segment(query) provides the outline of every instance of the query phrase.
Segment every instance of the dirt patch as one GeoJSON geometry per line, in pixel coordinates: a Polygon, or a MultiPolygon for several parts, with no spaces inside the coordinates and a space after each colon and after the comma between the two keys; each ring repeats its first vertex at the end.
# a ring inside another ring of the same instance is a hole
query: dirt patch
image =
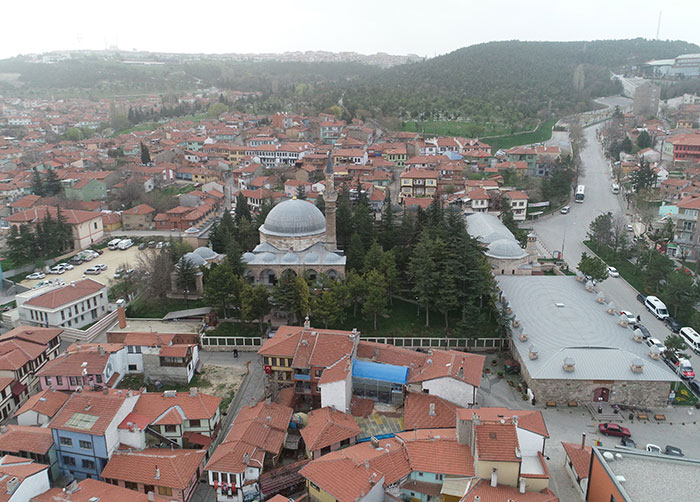
{"type": "Polygon", "coordinates": [[[245,367],[239,367],[223,366],[211,364],[206,364],[203,370],[202,377],[207,380],[210,384],[206,389],[202,389],[203,392],[214,395],[223,399],[231,399],[240,386],[246,374],[245,367]]]}

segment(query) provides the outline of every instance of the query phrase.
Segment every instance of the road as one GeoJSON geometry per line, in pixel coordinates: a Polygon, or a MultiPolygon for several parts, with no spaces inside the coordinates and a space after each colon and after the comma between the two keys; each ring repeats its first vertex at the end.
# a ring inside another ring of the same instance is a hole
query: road
{"type": "MultiPolygon", "coordinates": [[[[608,162],[605,158],[600,144],[596,139],[596,131],[603,126],[599,124],[585,129],[587,143],[581,154],[583,172],[578,183],[586,185],[585,200],[582,204],[572,203],[570,213],[566,215],[557,214],[535,222],[533,227],[541,243],[549,253],[563,249],[563,256],[571,269],[575,270],[583,252],[590,252],[583,242],[586,238],[590,223],[599,215],[609,211],[616,215],[622,215],[629,219],[625,214],[622,197],[611,193],[612,174],[608,162]]],[[[620,277],[607,279],[598,285],[608,299],[613,301],[619,310],[627,310],[640,315],[642,323],[649,329],[653,337],[663,341],[671,332],[665,325],[643,307],[636,299],[638,292],[620,277]]],[[[700,357],[694,355],[690,360],[694,368],[700,369],[700,357]]]]}

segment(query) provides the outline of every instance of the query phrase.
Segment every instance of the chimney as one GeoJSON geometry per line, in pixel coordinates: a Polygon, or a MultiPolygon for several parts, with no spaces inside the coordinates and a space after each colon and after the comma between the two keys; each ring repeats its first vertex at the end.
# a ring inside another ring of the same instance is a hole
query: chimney
{"type": "Polygon", "coordinates": [[[98,345],[98,351],[99,355],[103,356],[105,355],[105,351],[103,347],[100,345],[98,345]]]}
{"type": "Polygon", "coordinates": [[[481,502],[481,500],[480,495],[479,497],[478,495],[474,497],[473,502],[481,502]]]}
{"type": "Polygon", "coordinates": [[[196,387],[190,387],[189,392],[190,397],[196,397],[198,394],[198,388],[196,387]]]}
{"type": "Polygon", "coordinates": [[[310,329],[310,320],[308,316],[308,314],[305,318],[304,325],[304,329],[310,329]]]}
{"type": "Polygon", "coordinates": [[[120,329],[126,328],[127,324],[126,317],[125,302],[122,298],[117,301],[117,309],[118,325],[120,329]]]}
{"type": "Polygon", "coordinates": [[[10,495],[14,494],[14,493],[17,489],[18,488],[20,483],[18,478],[16,477],[12,477],[7,481],[6,488],[6,493],[10,495]]]}
{"type": "Polygon", "coordinates": [[[155,466],[155,479],[158,480],[160,479],[160,471],[158,467],[159,466],[155,466]]]}
{"type": "Polygon", "coordinates": [[[497,487],[498,481],[498,477],[497,473],[498,469],[496,468],[492,468],[491,478],[490,485],[492,487],[497,487]]]}
{"type": "Polygon", "coordinates": [[[430,403],[429,406],[429,416],[433,417],[436,415],[435,408],[435,403],[430,403]]]}
{"type": "Polygon", "coordinates": [[[147,495],[148,499],[149,502],[154,502],[155,498],[154,497],[154,493],[153,491],[149,491],[147,495]]]}
{"type": "Polygon", "coordinates": [[[525,478],[521,477],[519,479],[519,493],[523,494],[526,493],[526,482],[525,478]]]}
{"type": "Polygon", "coordinates": [[[586,433],[582,433],[581,447],[582,451],[585,447],[586,439],[586,433]]]}
{"type": "Polygon", "coordinates": [[[249,465],[250,461],[250,457],[249,453],[245,452],[243,456],[243,462],[245,465],[249,465]]]}
{"type": "Polygon", "coordinates": [[[0,428],[0,433],[5,434],[3,433],[7,432],[7,426],[5,425],[1,425],[0,428]]]}
{"type": "Polygon", "coordinates": [[[272,404],[272,399],[271,395],[268,394],[265,399],[265,402],[268,406],[272,404]]]}
{"type": "Polygon", "coordinates": [[[104,395],[110,394],[109,393],[109,389],[105,387],[105,388],[102,389],[103,396],[104,395]]]}
{"type": "Polygon", "coordinates": [[[366,459],[364,461],[365,468],[368,469],[369,469],[369,461],[370,460],[366,459]]]}

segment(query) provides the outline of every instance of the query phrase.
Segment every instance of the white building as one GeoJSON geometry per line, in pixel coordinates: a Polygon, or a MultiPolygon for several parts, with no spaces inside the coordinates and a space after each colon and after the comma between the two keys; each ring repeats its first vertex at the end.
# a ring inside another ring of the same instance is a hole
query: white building
{"type": "Polygon", "coordinates": [[[20,319],[24,323],[40,326],[48,326],[80,328],[96,321],[108,313],[108,299],[106,286],[91,279],[85,279],[62,287],[32,290],[17,295],[16,298],[20,319]]]}

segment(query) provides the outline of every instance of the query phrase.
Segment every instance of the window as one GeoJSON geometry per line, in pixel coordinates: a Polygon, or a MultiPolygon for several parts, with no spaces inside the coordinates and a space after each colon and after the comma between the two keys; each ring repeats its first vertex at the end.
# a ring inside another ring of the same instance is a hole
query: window
{"type": "Polygon", "coordinates": [[[177,425],[165,425],[165,432],[169,432],[173,433],[177,432],[177,425]]]}
{"type": "Polygon", "coordinates": [[[45,384],[48,386],[52,385],[51,384],[51,377],[45,377],[45,384]]]}
{"type": "Polygon", "coordinates": [[[80,448],[83,449],[90,449],[92,448],[92,444],[90,441],[80,440],[79,443],[80,448]]]}
{"type": "Polygon", "coordinates": [[[129,481],[126,481],[125,484],[126,489],[137,490],[137,483],[129,481]]]}
{"type": "Polygon", "coordinates": [[[200,427],[200,420],[198,419],[194,419],[196,420],[191,420],[189,421],[190,427],[200,427]]]}
{"type": "Polygon", "coordinates": [[[102,380],[102,375],[97,375],[96,374],[95,379],[97,383],[102,383],[103,379],[102,380]]]}
{"type": "Polygon", "coordinates": [[[128,366],[128,370],[131,371],[137,371],[137,365],[131,364],[129,365],[128,366]]]}
{"type": "Polygon", "coordinates": [[[94,470],[95,466],[95,465],[94,461],[85,459],[83,459],[81,463],[82,463],[82,467],[87,469],[94,470]]]}
{"type": "Polygon", "coordinates": [[[153,485],[144,485],[144,493],[148,494],[150,492],[154,492],[155,494],[155,489],[153,485]]]}
{"type": "Polygon", "coordinates": [[[75,466],[75,460],[73,457],[67,456],[63,456],[63,463],[66,465],[71,466],[75,466]]]}
{"type": "Polygon", "coordinates": [[[76,377],[70,376],[69,378],[69,382],[71,386],[73,386],[77,385],[77,381],[76,377]]]}
{"type": "Polygon", "coordinates": [[[170,496],[172,495],[172,489],[169,487],[158,486],[158,493],[159,495],[170,496]]]}
{"type": "Polygon", "coordinates": [[[60,437],[60,445],[67,446],[72,446],[72,439],[67,437],[60,437]]]}
{"type": "Polygon", "coordinates": [[[57,385],[62,385],[62,377],[57,375],[56,380],[57,385]]]}

